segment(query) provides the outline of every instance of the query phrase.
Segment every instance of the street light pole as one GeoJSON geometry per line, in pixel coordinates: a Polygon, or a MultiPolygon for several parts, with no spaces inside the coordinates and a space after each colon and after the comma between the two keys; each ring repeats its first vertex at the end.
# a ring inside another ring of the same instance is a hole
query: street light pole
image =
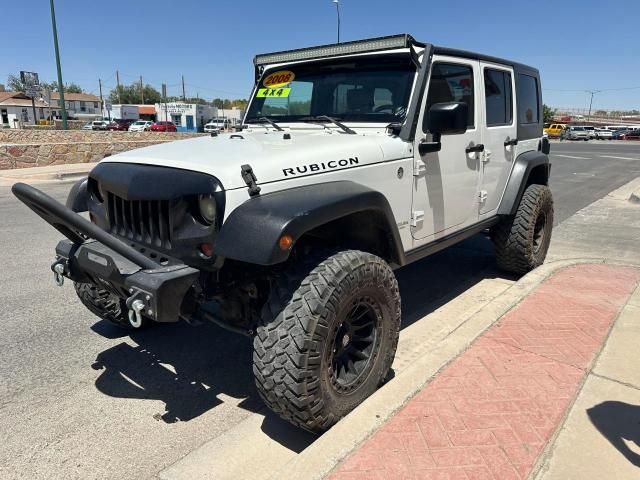
{"type": "Polygon", "coordinates": [[[339,0],[332,0],[332,3],[336,4],[337,21],[337,43],[340,43],[340,17],[339,0]]]}
{"type": "Polygon", "coordinates": [[[64,88],[62,76],[58,42],[57,29],[55,15],[54,0],[50,0],[50,5],[52,26],[57,70],[58,84],[59,93],[62,116],[63,129],[68,130],[67,118],[67,114],[64,97],[64,88]]]}

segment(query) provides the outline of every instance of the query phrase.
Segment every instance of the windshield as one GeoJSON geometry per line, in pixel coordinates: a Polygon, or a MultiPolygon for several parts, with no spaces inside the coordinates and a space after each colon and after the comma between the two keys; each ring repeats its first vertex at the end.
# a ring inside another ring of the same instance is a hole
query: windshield
{"type": "Polygon", "coordinates": [[[277,121],[299,121],[309,117],[325,115],[341,120],[364,122],[401,122],[405,116],[416,70],[408,55],[400,56],[372,56],[356,59],[348,59],[300,64],[265,71],[257,86],[255,95],[248,110],[246,120],[259,119],[264,116],[277,121]]]}

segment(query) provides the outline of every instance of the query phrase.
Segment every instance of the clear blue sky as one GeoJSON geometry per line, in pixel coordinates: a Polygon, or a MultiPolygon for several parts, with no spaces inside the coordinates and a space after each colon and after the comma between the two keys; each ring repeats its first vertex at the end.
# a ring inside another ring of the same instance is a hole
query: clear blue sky
{"type": "MultiPolygon", "coordinates": [[[[159,89],[162,82],[169,84],[169,94],[180,94],[180,75],[185,74],[188,95],[230,98],[248,97],[252,82],[252,57],[257,53],[335,42],[336,32],[335,6],[328,0],[198,0],[55,0],[64,80],[78,83],[89,92],[98,92],[98,77],[106,84],[105,91],[114,86],[116,68],[121,72],[121,83],[131,83],[142,74],[145,81],[159,89]]],[[[541,70],[545,103],[555,106],[588,107],[588,93],[561,90],[593,90],[640,87],[640,2],[633,0],[611,2],[586,0],[533,1],[473,0],[442,1],[416,0],[341,0],[342,36],[345,40],[407,32],[422,41],[502,56],[536,66],[541,70]]],[[[48,0],[11,2],[4,0],[0,33],[0,83],[4,83],[8,74],[24,70],[40,72],[40,79],[50,81],[56,78],[48,0]]],[[[594,108],[640,108],[640,88],[598,93],[594,99],[594,108]]]]}

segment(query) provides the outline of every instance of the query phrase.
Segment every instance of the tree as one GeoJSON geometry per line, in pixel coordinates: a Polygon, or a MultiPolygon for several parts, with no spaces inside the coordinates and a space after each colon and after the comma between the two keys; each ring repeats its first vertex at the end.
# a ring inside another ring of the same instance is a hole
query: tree
{"type": "Polygon", "coordinates": [[[124,86],[122,85],[111,90],[109,94],[109,98],[112,103],[119,104],[153,104],[160,103],[162,99],[160,92],[147,83],[141,92],[139,83],[134,83],[128,86],[124,86]],[[144,103],[142,97],[144,92],[144,103]]]}
{"type": "MultiPolygon", "coordinates": [[[[23,82],[19,76],[13,75],[8,75],[8,86],[11,91],[15,91],[24,92],[28,86],[23,82]]],[[[56,92],[58,91],[58,83],[54,81],[50,82],[43,81],[39,83],[42,90],[48,90],[56,92]]],[[[65,85],[65,92],[72,93],[83,93],[83,89],[77,84],[73,82],[65,85]]]]}
{"type": "Polygon", "coordinates": [[[545,104],[543,104],[543,118],[545,123],[549,123],[553,121],[553,117],[555,116],[556,112],[556,110],[550,107],[545,104]]]}
{"type": "Polygon", "coordinates": [[[11,91],[20,92],[24,92],[26,88],[26,85],[22,81],[19,76],[11,75],[9,75],[8,78],[8,83],[7,81],[8,86],[11,91]]]}

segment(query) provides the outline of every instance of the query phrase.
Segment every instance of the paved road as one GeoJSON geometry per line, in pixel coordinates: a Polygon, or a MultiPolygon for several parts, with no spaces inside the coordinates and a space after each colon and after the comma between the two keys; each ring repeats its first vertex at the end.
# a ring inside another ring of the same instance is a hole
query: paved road
{"type": "MultiPolygon", "coordinates": [[[[254,390],[250,368],[251,352],[249,341],[210,325],[194,328],[183,325],[169,325],[126,336],[95,318],[79,305],[71,287],[55,288],[49,268],[58,234],[19,204],[6,188],[0,186],[0,263],[2,270],[0,341],[0,478],[146,478],[156,473],[208,440],[227,432],[262,406],[254,390]]],[[[640,174],[640,145],[589,142],[553,145],[553,182],[557,222],[640,174]]],[[[404,328],[485,279],[501,275],[493,269],[490,243],[480,236],[398,272],[403,298],[404,328]]],[[[314,439],[272,418],[260,426],[272,438],[294,450],[300,450],[314,439]]],[[[69,186],[44,187],[52,196],[63,199],[69,186]]]]}

